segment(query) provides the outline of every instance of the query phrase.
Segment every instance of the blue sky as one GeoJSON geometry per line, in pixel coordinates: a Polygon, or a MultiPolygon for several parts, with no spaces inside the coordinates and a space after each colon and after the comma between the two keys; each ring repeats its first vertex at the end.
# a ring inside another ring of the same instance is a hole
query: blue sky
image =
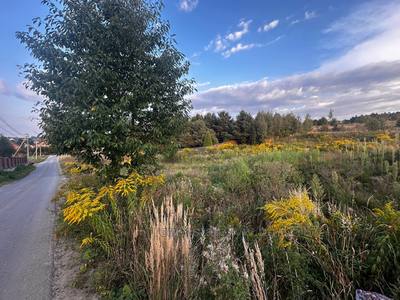
{"type": "MultiPolygon", "coordinates": [[[[223,110],[236,114],[242,109],[255,113],[260,110],[270,110],[284,113],[291,112],[301,115],[309,113],[314,117],[323,116],[331,107],[339,118],[364,113],[400,110],[400,1],[390,0],[361,1],[353,0],[290,0],[286,1],[270,0],[167,0],[162,16],[171,22],[171,32],[175,34],[179,49],[186,55],[192,64],[190,74],[198,83],[198,92],[191,96],[195,113],[216,112],[223,110]]],[[[39,132],[35,116],[31,111],[34,103],[39,98],[23,88],[17,65],[31,60],[28,53],[15,38],[15,31],[22,30],[34,16],[42,16],[47,12],[38,0],[14,0],[3,3],[0,12],[0,116],[19,132],[35,134],[39,132]]],[[[0,134],[11,130],[0,122],[0,134]]]]}

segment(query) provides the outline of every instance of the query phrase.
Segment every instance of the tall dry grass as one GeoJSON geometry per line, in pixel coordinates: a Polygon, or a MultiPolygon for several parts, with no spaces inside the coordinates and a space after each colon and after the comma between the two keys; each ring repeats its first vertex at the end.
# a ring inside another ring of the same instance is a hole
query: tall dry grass
{"type": "Polygon", "coordinates": [[[149,280],[149,295],[150,299],[186,299],[190,298],[191,286],[191,270],[193,269],[192,258],[191,226],[188,211],[184,209],[182,204],[174,205],[171,195],[165,199],[160,208],[153,207],[153,215],[150,224],[150,241],[149,248],[145,255],[145,264],[148,272],[149,280]]]}
{"type": "Polygon", "coordinates": [[[253,250],[249,247],[245,239],[243,237],[242,241],[244,249],[245,259],[245,270],[249,277],[250,281],[250,285],[253,297],[258,300],[267,300],[266,292],[266,288],[264,267],[264,263],[260,249],[257,242],[255,244],[253,250]]]}

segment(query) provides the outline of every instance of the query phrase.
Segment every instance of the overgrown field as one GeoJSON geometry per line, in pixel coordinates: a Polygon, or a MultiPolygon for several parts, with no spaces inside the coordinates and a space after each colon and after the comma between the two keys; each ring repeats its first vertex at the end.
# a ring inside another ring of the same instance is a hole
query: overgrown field
{"type": "Polygon", "coordinates": [[[81,243],[82,263],[80,278],[87,280],[100,295],[107,299],[353,299],[356,289],[375,291],[397,299],[400,298],[400,213],[399,209],[400,189],[400,150],[398,136],[386,134],[338,137],[324,135],[269,141],[253,146],[239,146],[231,142],[205,148],[180,150],[177,154],[160,159],[160,169],[145,173],[121,174],[120,179],[110,182],[98,175],[93,167],[64,159],[63,168],[71,176],[64,189],[66,200],[59,232],[73,236],[81,243]]]}

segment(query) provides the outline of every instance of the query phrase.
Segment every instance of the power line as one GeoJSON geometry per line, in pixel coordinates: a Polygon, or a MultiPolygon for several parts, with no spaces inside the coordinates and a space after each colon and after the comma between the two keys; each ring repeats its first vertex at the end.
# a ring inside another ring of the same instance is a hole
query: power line
{"type": "Polygon", "coordinates": [[[23,136],[23,134],[21,133],[12,126],[5,120],[0,116],[0,121],[2,121],[11,131],[12,132],[15,134],[20,135],[18,136],[23,136]]]}
{"type": "Polygon", "coordinates": [[[4,135],[13,136],[14,135],[11,131],[5,128],[1,127],[0,126],[0,131],[4,133],[6,134],[4,135]]]}

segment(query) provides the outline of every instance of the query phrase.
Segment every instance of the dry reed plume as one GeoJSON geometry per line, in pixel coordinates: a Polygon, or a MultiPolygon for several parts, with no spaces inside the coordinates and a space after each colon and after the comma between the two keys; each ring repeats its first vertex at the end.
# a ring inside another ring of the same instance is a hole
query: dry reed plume
{"type": "Polygon", "coordinates": [[[174,205],[172,196],[166,198],[159,209],[153,206],[153,215],[150,224],[150,245],[149,249],[146,253],[146,267],[149,273],[149,291],[150,299],[188,299],[190,290],[191,262],[191,250],[192,246],[191,241],[191,227],[188,212],[184,209],[182,204],[174,205]]]}

